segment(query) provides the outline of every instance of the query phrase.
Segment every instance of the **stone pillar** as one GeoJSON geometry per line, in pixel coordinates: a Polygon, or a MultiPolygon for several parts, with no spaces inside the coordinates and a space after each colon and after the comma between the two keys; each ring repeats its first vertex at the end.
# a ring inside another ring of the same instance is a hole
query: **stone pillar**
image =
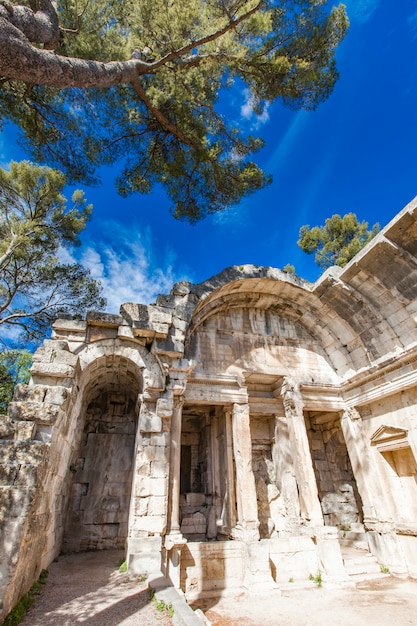
{"type": "Polygon", "coordinates": [[[245,541],[255,541],[259,540],[259,527],[255,481],[252,469],[252,449],[250,427],[249,404],[234,404],[232,417],[233,445],[236,468],[236,480],[237,514],[238,517],[237,524],[232,532],[233,538],[242,539],[245,541]]]}
{"type": "Polygon", "coordinates": [[[162,537],[165,533],[167,523],[166,512],[168,472],[168,454],[167,445],[168,433],[163,432],[162,418],[155,412],[159,393],[152,393],[148,391],[138,397],[139,417],[134,459],[134,470],[133,474],[129,521],[129,532],[127,546],[127,552],[128,572],[134,575],[160,572],[161,563],[162,537]]]}
{"type": "Polygon", "coordinates": [[[300,508],[296,478],[288,426],[286,417],[275,415],[275,442],[273,448],[273,455],[277,486],[283,499],[285,506],[285,511],[290,518],[297,519],[300,517],[300,508]]]}
{"type": "Polygon", "coordinates": [[[230,531],[236,524],[236,512],[235,489],[234,464],[233,463],[233,446],[232,415],[230,411],[225,411],[226,450],[227,478],[227,524],[230,531]]]}
{"type": "Polygon", "coordinates": [[[182,411],[184,400],[182,396],[174,396],[173,412],[171,426],[170,466],[169,485],[169,507],[168,530],[168,535],[180,535],[180,522],[179,518],[180,510],[180,472],[181,450],[181,433],[182,411]]]}
{"type": "Polygon", "coordinates": [[[299,386],[295,381],[286,376],[283,383],[281,393],[283,400],[285,413],[287,420],[289,432],[296,479],[298,485],[300,506],[301,513],[302,517],[318,525],[323,525],[323,517],[319,499],[316,480],[314,471],[303,411],[303,404],[299,386]]]}
{"type": "Polygon", "coordinates": [[[174,395],[171,425],[170,464],[169,483],[168,514],[168,532],[165,537],[164,545],[165,551],[165,560],[164,571],[165,575],[177,589],[180,587],[181,570],[181,551],[186,542],[180,530],[180,482],[182,410],[184,401],[182,393],[181,395],[174,395]]]}
{"type": "Polygon", "coordinates": [[[358,411],[353,407],[347,409],[342,413],[341,426],[359,493],[362,500],[364,520],[364,525],[375,523],[379,519],[383,519],[386,521],[392,517],[386,509],[385,500],[381,486],[379,482],[373,460],[371,454],[370,442],[363,432],[362,420],[358,411]]]}

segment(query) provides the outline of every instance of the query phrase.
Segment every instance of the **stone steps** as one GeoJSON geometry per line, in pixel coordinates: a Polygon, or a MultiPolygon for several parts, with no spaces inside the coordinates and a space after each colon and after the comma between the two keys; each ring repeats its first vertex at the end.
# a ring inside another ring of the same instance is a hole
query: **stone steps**
{"type": "Polygon", "coordinates": [[[382,573],[380,565],[375,557],[370,553],[365,535],[362,535],[339,540],[345,569],[348,576],[356,581],[363,580],[367,578],[376,578],[383,577],[387,574],[382,573]]]}

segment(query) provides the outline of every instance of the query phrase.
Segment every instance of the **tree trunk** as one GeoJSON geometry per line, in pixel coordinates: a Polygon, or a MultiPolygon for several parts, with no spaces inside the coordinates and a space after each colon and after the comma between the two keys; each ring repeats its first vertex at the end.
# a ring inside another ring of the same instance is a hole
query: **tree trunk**
{"type": "Polygon", "coordinates": [[[140,60],[118,61],[105,63],[56,55],[53,51],[35,48],[20,30],[1,15],[0,20],[0,76],[30,84],[44,85],[59,88],[73,87],[84,88],[92,87],[103,88],[130,82],[148,70],[148,65],[140,60]]]}

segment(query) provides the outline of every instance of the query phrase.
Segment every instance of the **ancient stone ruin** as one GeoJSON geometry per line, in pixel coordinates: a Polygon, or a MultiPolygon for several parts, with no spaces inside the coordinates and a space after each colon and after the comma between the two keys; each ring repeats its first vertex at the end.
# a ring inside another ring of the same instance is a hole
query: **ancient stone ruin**
{"type": "Polygon", "coordinates": [[[417,575],[417,203],[415,199],[344,269],[332,267],[314,285],[271,267],[235,266],[200,284],[179,283],[153,305],[123,304],[118,315],[90,313],[85,321],[57,320],[52,335],[35,354],[30,385],[18,387],[7,417],[0,421],[1,453],[0,521],[1,526],[0,583],[3,616],[59,553],[124,547],[131,573],[163,573],[190,598],[238,588],[267,589],[321,573],[323,579],[343,583],[350,574],[345,549],[353,544],[392,573],[417,575]]]}

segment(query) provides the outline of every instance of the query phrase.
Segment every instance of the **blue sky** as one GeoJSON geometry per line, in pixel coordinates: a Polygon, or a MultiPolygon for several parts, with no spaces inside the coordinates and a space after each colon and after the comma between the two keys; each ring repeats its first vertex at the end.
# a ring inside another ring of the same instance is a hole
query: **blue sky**
{"type": "MultiPolygon", "coordinates": [[[[234,113],[248,127],[253,126],[268,143],[256,160],[273,176],[273,184],[227,211],[193,226],[174,220],[169,213],[169,204],[162,191],[158,190],[148,196],[134,196],[128,199],[121,199],[114,188],[111,171],[103,171],[103,184],[95,188],[84,187],[88,200],[94,204],[94,217],[83,236],[83,246],[74,253],[103,283],[109,311],[115,312],[124,301],[153,302],[157,293],[167,293],[174,281],[185,279],[197,283],[206,279],[228,266],[249,263],[282,268],[287,262],[295,265],[297,274],[309,280],[315,280],[320,272],[312,258],[301,251],[296,244],[300,227],[305,224],[318,225],[334,213],[354,212],[371,225],[378,221],[383,226],[417,194],[417,1],[409,0],[394,3],[390,0],[345,0],[351,24],[350,30],[337,55],[340,78],[331,97],[314,112],[291,111],[275,103],[261,120],[253,116],[243,93],[234,97],[234,113]]],[[[19,161],[23,156],[15,146],[13,135],[6,130],[0,138],[0,160],[3,165],[13,158],[19,161]]]]}

